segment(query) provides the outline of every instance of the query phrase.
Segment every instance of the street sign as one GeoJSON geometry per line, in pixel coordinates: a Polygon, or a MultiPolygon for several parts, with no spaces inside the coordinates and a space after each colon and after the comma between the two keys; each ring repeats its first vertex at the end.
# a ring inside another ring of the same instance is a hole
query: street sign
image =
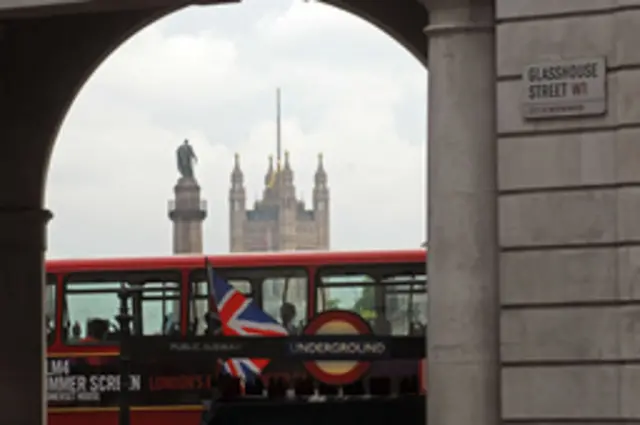
{"type": "Polygon", "coordinates": [[[606,113],[607,108],[606,91],[606,62],[605,57],[589,58],[532,64],[525,67],[523,74],[522,103],[522,113],[526,119],[539,119],[561,117],[602,115],[606,113]]]}

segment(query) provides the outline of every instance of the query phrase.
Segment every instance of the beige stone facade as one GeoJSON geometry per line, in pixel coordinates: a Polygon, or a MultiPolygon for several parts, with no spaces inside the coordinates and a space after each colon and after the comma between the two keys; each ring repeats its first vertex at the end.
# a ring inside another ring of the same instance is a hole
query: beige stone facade
{"type": "Polygon", "coordinates": [[[640,102],[640,50],[638,46],[640,22],[640,0],[500,0],[496,2],[497,149],[500,287],[500,320],[501,403],[502,423],[639,423],[640,365],[640,282],[640,228],[638,219],[640,171],[640,102]],[[541,120],[524,120],[519,110],[523,84],[522,71],[526,64],[584,58],[606,58],[607,112],[601,115],[541,120]]]}
{"type": "Polygon", "coordinates": [[[271,157],[265,177],[265,185],[262,199],[255,202],[251,209],[246,208],[246,192],[244,184],[244,177],[237,154],[234,168],[231,174],[231,185],[229,197],[230,229],[230,252],[251,252],[297,250],[328,250],[330,242],[329,189],[327,183],[327,174],[320,154],[314,180],[312,207],[308,210],[304,202],[296,197],[296,189],[294,183],[294,175],[287,152],[285,158],[283,167],[273,165],[271,157]]]}

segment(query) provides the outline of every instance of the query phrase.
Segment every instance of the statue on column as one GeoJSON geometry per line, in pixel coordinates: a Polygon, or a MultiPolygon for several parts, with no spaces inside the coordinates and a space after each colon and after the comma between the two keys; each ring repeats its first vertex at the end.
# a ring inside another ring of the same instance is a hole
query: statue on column
{"type": "Polygon", "coordinates": [[[177,162],[178,170],[182,177],[194,179],[194,163],[197,163],[197,157],[192,147],[186,139],[181,146],[179,146],[176,152],[177,156],[177,162]]]}

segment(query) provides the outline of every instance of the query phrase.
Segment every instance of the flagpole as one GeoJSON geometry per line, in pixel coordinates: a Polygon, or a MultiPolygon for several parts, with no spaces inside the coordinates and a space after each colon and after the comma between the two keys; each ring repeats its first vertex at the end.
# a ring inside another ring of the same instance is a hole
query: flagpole
{"type": "Polygon", "coordinates": [[[277,87],[276,106],[276,121],[277,127],[276,131],[277,153],[276,151],[277,157],[277,170],[279,173],[281,166],[281,89],[277,87]]]}
{"type": "MultiPolygon", "coordinates": [[[[210,299],[207,300],[210,307],[210,311],[215,314],[218,318],[218,320],[222,320],[219,315],[217,299],[214,289],[214,281],[213,268],[209,260],[205,255],[205,267],[207,278],[207,282],[209,289],[209,295],[210,299]]],[[[217,362],[218,371],[216,371],[216,375],[219,376],[222,370],[225,359],[219,358],[217,362]]],[[[207,321],[207,329],[212,324],[210,316],[208,314],[207,321]]],[[[222,324],[220,321],[220,327],[222,324]]]]}
{"type": "Polygon", "coordinates": [[[209,289],[210,296],[213,301],[213,307],[216,313],[218,313],[217,308],[217,299],[216,295],[214,291],[214,281],[213,268],[207,257],[205,257],[205,267],[207,278],[207,282],[209,289]]]}

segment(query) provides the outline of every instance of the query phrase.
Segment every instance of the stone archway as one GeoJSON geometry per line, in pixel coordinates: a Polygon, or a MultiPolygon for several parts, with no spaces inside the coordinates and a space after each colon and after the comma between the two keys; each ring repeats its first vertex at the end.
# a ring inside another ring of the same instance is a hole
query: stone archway
{"type": "MultiPolygon", "coordinates": [[[[18,129],[16,134],[21,140],[35,138],[47,153],[51,150],[60,125],[77,94],[87,80],[105,59],[133,34],[159,19],[184,7],[182,3],[178,6],[155,9],[131,10],[46,17],[12,21],[5,25],[0,45],[0,64],[5,75],[5,81],[11,80],[13,85],[18,85],[21,92],[14,95],[23,99],[26,108],[34,104],[41,104],[42,108],[26,112],[17,108],[22,102],[0,105],[9,126],[13,120],[9,117],[32,116],[36,113],[45,115],[36,117],[44,126],[31,129],[41,134],[18,136],[18,129]],[[34,55],[20,48],[26,45],[32,46],[44,54],[34,55]],[[49,78],[57,82],[55,88],[48,87],[49,78]],[[48,78],[42,78],[45,72],[48,78]]],[[[396,40],[426,66],[427,62],[427,43],[422,31],[428,22],[428,15],[425,8],[415,0],[394,0],[393,14],[388,13],[388,4],[375,0],[321,0],[322,2],[349,12],[373,24],[396,40]]],[[[38,168],[48,163],[48,155],[39,159],[38,168]]],[[[38,173],[36,184],[45,175],[38,173]]],[[[4,91],[11,98],[14,93],[4,91]]],[[[29,180],[36,177],[28,174],[29,180]]]]}
{"type": "MultiPolygon", "coordinates": [[[[431,299],[429,339],[431,407],[428,418],[439,425],[491,425],[498,422],[496,231],[495,197],[495,125],[493,0],[325,0],[325,2],[360,16],[387,32],[430,68],[429,188],[430,210],[430,259],[431,299]],[[429,40],[422,33],[425,26],[429,40]]],[[[48,213],[42,208],[49,159],[59,127],[76,94],[98,65],[130,35],[162,16],[179,9],[182,5],[153,9],[119,10],[41,16],[3,21],[0,28],[0,128],[5,152],[0,157],[0,265],[4,294],[0,299],[0,322],[20,325],[5,329],[4,337],[16,343],[0,351],[0,363],[10,366],[11,374],[0,375],[0,403],[6,423],[37,425],[45,422],[46,409],[43,403],[43,360],[44,349],[42,306],[32,300],[41,296],[48,213]]]]}

